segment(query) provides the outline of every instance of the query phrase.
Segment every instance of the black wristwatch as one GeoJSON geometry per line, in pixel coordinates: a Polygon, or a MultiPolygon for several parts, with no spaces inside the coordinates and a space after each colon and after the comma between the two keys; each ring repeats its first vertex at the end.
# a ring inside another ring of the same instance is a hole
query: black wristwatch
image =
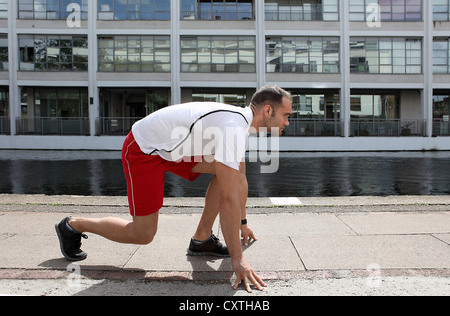
{"type": "Polygon", "coordinates": [[[248,221],[247,223],[247,219],[243,219],[245,220],[241,220],[241,225],[247,225],[248,221]]]}

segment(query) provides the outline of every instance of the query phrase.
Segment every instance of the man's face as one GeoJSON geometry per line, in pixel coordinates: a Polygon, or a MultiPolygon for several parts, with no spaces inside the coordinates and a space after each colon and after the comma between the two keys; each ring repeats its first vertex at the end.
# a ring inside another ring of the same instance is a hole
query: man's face
{"type": "Polygon", "coordinates": [[[286,127],[289,126],[289,118],[292,112],[292,101],[288,98],[283,98],[282,104],[280,106],[274,113],[272,109],[272,115],[267,119],[266,124],[266,128],[267,126],[269,133],[271,129],[272,128],[279,128],[279,132],[280,136],[281,134],[286,127]]]}

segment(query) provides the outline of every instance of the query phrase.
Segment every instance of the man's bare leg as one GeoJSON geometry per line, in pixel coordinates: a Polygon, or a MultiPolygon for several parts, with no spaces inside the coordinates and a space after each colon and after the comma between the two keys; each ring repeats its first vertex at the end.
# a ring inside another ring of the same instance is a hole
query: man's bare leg
{"type": "Polygon", "coordinates": [[[103,218],[70,218],[69,223],[73,228],[81,233],[92,233],[119,243],[132,244],[148,244],[152,242],[157,230],[159,212],[148,216],[138,217],[134,217],[132,222],[122,219],[113,217],[103,218]]]}
{"type": "Polygon", "coordinates": [[[219,213],[220,204],[219,203],[219,198],[218,183],[217,178],[215,175],[208,188],[205,200],[205,205],[203,213],[196,232],[193,238],[199,241],[204,241],[208,239],[211,235],[212,228],[219,213]]]}

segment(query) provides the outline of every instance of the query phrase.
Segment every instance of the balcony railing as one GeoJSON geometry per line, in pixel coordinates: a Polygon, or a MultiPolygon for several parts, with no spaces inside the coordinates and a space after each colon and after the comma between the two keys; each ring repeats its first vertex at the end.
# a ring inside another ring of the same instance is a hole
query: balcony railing
{"type": "Polygon", "coordinates": [[[248,5],[242,4],[238,4],[238,6],[234,5],[221,5],[214,5],[214,9],[209,5],[204,6],[200,6],[197,11],[191,11],[183,10],[181,13],[181,18],[184,20],[220,20],[231,21],[250,20],[254,20],[253,6],[249,4],[248,5]]]}
{"type": "Polygon", "coordinates": [[[450,136],[450,120],[448,119],[434,119],[433,122],[433,136],[450,136]]]}
{"type": "Polygon", "coordinates": [[[32,118],[16,118],[16,133],[19,135],[61,135],[59,136],[71,135],[88,136],[90,133],[89,118],[65,118],[57,117],[53,118],[47,117],[36,117],[32,118]]]}
{"type": "MultiPolygon", "coordinates": [[[[351,128],[350,135],[356,137],[364,137],[371,136],[380,137],[425,136],[426,132],[426,121],[422,119],[403,119],[381,120],[356,119],[352,117],[350,128],[351,128]]],[[[284,136],[299,137],[305,136],[324,137],[343,136],[343,123],[339,120],[307,119],[290,119],[290,125],[285,129],[284,136]]],[[[439,125],[435,126],[435,133],[437,128],[441,136],[449,135],[449,122],[441,122],[434,123],[439,125]]]]}
{"type": "Polygon", "coordinates": [[[10,133],[10,118],[8,117],[0,117],[0,135],[9,135],[10,133]]]}
{"type": "Polygon", "coordinates": [[[324,136],[341,136],[341,130],[342,122],[338,120],[304,119],[290,119],[289,121],[290,125],[284,130],[284,135],[293,137],[306,136],[317,136],[315,137],[324,136]]]}
{"type": "Polygon", "coordinates": [[[134,123],[142,119],[142,117],[101,117],[97,119],[96,126],[96,134],[99,135],[122,136],[126,136],[130,132],[132,127],[134,123]]]}
{"type": "Polygon", "coordinates": [[[426,120],[420,119],[402,119],[380,120],[356,119],[352,117],[351,124],[351,129],[350,131],[351,135],[356,137],[365,136],[391,137],[410,136],[425,136],[426,132],[426,120]]]}

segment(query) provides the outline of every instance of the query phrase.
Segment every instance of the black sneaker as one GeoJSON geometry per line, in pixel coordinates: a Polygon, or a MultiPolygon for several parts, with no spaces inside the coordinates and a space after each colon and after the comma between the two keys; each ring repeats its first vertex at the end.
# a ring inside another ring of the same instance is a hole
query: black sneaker
{"type": "Polygon", "coordinates": [[[54,225],[60,242],[60,248],[62,253],[67,260],[72,261],[81,261],[87,259],[87,254],[80,249],[81,245],[81,238],[87,239],[88,237],[84,234],[77,231],[70,226],[68,222],[70,217],[67,217],[58,224],[54,225]]]}
{"type": "Polygon", "coordinates": [[[205,241],[198,241],[193,238],[191,240],[189,247],[187,251],[188,255],[195,256],[207,256],[226,257],[230,257],[227,247],[223,245],[215,235],[211,234],[210,238],[205,241]]]}

